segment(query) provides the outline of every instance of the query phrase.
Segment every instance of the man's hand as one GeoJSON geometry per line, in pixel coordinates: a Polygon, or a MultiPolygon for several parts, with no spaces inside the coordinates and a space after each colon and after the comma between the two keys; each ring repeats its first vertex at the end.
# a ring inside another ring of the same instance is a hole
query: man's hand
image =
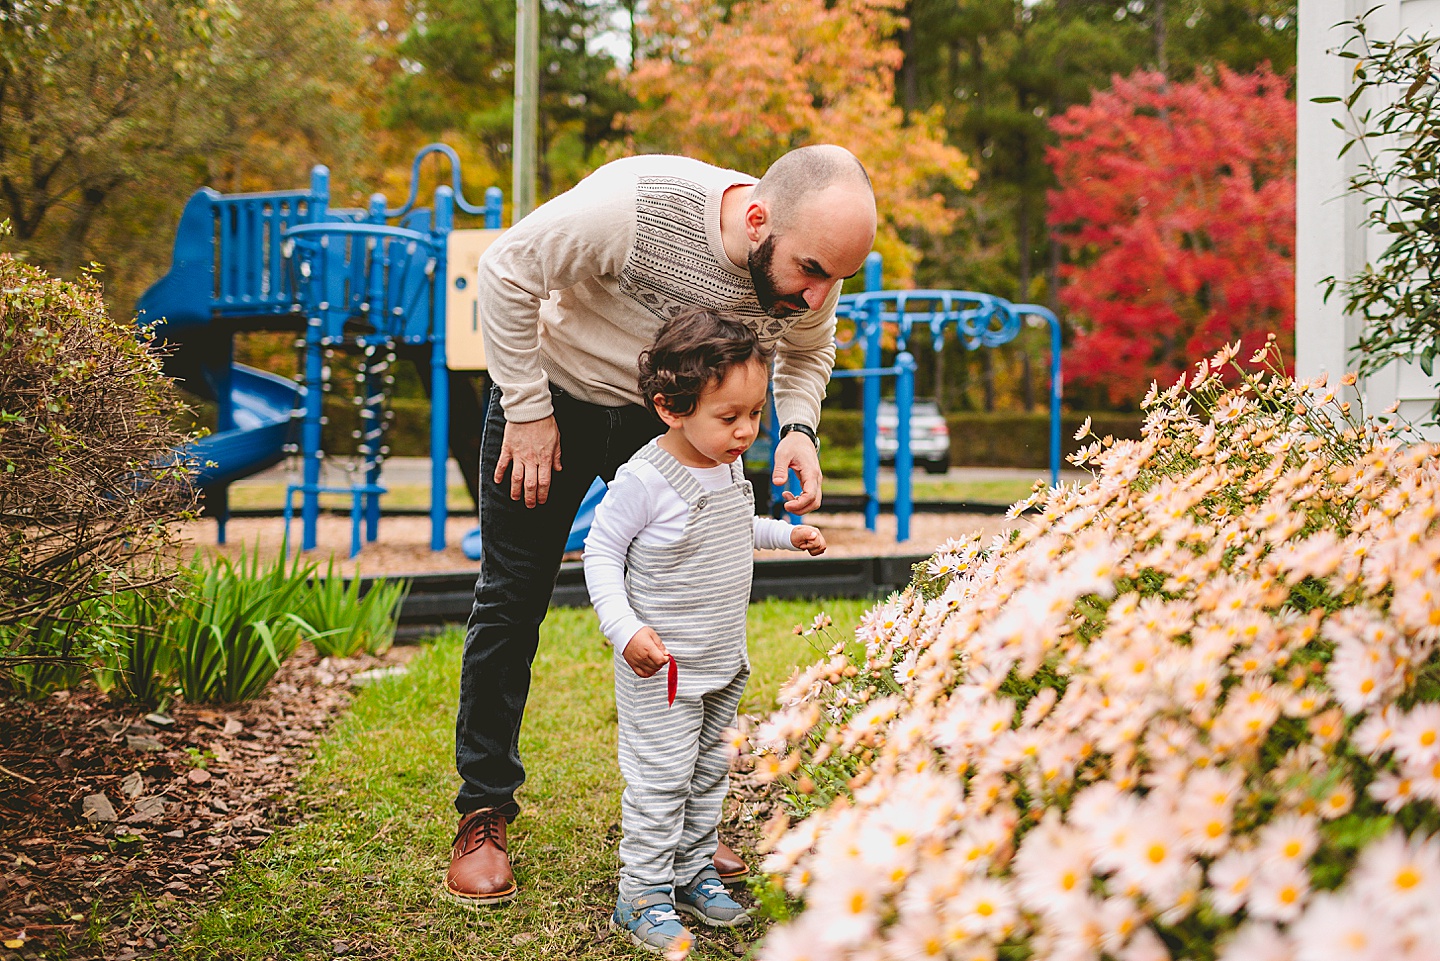
{"type": "Polygon", "coordinates": [[[654,630],[648,626],[642,628],[633,635],[624,648],[622,654],[626,662],[639,678],[649,678],[668,664],[670,656],[667,649],[654,630]]]}
{"type": "Polygon", "coordinates": [[[550,490],[552,473],[561,469],[560,435],[553,415],[540,420],[522,423],[506,423],[501,450],[494,478],[496,484],[503,483],[506,470],[513,465],[510,480],[510,492],[512,500],[524,499],[526,507],[531,508],[546,501],[550,490]]]}
{"type": "Polygon", "coordinates": [[[792,528],[790,539],[793,547],[800,550],[804,550],[813,556],[824,553],[827,545],[823,533],[817,528],[807,525],[799,525],[792,528]]]}
{"type": "Polygon", "coordinates": [[[772,484],[784,485],[792,468],[797,473],[802,491],[798,494],[785,490],[784,510],[794,514],[805,514],[820,508],[822,475],[817,451],[812,441],[801,432],[793,431],[780,441],[776,449],[772,484]]]}

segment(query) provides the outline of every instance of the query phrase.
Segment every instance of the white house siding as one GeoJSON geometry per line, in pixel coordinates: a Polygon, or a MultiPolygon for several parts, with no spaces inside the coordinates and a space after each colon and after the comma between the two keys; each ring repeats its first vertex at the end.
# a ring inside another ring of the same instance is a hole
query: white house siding
{"type": "MultiPolygon", "coordinates": [[[[1345,117],[1341,104],[1316,105],[1312,98],[1348,95],[1354,62],[1334,55],[1351,34],[1337,25],[1377,5],[1377,0],[1300,0],[1298,25],[1297,134],[1296,362],[1298,375],[1306,378],[1327,371],[1333,380],[1357,365],[1351,348],[1359,339],[1360,323],[1343,312],[1343,292],[1339,290],[1324,302],[1324,277],[1351,277],[1385,250],[1385,235],[1363,229],[1364,208],[1360,198],[1346,193],[1347,180],[1357,171],[1357,149],[1340,158],[1336,157],[1348,137],[1331,122],[1345,117]]],[[[1440,389],[1440,378],[1428,378],[1415,365],[1395,363],[1366,379],[1351,396],[1363,398],[1366,408],[1374,413],[1399,400],[1401,415],[1413,421],[1425,419],[1440,389]]],[[[1367,19],[1369,34],[1377,38],[1440,33],[1440,0],[1383,0],[1367,19]]]]}

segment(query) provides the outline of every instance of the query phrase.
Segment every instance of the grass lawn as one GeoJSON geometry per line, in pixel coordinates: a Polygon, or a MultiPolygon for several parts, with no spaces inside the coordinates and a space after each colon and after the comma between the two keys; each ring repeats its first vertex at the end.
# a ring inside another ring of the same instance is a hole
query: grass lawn
{"type": "MultiPolygon", "coordinates": [[[[918,470],[912,476],[913,498],[917,501],[966,501],[1009,505],[1029,495],[1033,481],[1024,479],[956,480],[930,476],[918,470]]],[[[279,509],[283,507],[285,486],[281,484],[250,484],[231,487],[230,503],[231,509],[279,509]]],[[[387,510],[429,508],[430,488],[424,485],[391,485],[382,497],[382,507],[387,510]]],[[[860,495],[865,491],[860,477],[837,477],[827,474],[824,487],[825,494],[860,495]]],[[[475,510],[464,486],[453,486],[448,492],[448,507],[452,514],[469,514],[475,510]]],[[[349,496],[321,495],[321,506],[350,510],[349,496]]],[[[880,498],[886,502],[895,499],[895,485],[892,480],[880,483],[880,498]]],[[[300,499],[297,495],[294,501],[298,512],[300,499]]]]}
{"type": "MultiPolygon", "coordinates": [[[[934,479],[918,470],[912,477],[912,498],[916,501],[959,501],[1010,505],[1030,495],[1033,480],[1006,478],[986,480],[955,480],[938,477],[934,479]]],[[[833,479],[827,476],[824,485],[825,495],[860,495],[864,493],[863,481],[858,478],[833,479]]],[[[895,484],[893,480],[881,480],[879,494],[881,501],[892,501],[895,496],[895,484]]]]}
{"type": "MultiPolygon", "coordinates": [[[[521,744],[529,778],[519,798],[525,810],[511,829],[510,848],[520,888],[518,899],[501,908],[474,912],[451,904],[438,896],[454,826],[453,730],[461,647],[460,633],[453,630],[430,643],[410,663],[409,675],[366,689],[317,748],[316,762],[302,785],[303,819],[239,862],[218,901],[199,912],[178,957],[227,959],[363,957],[393,959],[485,958],[490,959],[606,958],[647,956],[605,930],[614,895],[621,781],[615,761],[615,718],[609,649],[603,648],[593,610],[555,610],[544,624],[521,744]]],[[[741,711],[755,713],[772,707],[775,691],[796,665],[814,660],[817,652],[791,629],[824,609],[835,619],[834,636],[849,636],[867,602],[771,602],[751,605],[749,631],[753,674],[741,711]]],[[[694,958],[734,958],[742,940],[700,928],[694,958]]]]}

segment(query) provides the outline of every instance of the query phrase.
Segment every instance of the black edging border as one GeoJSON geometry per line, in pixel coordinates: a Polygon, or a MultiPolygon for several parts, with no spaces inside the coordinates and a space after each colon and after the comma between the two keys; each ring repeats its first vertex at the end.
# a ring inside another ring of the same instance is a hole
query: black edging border
{"type": "MultiPolygon", "coordinates": [[[[754,601],[771,599],[876,598],[904,588],[912,579],[914,566],[929,559],[929,554],[850,557],[756,560],[750,600],[754,601]]],[[[476,574],[464,572],[389,575],[387,579],[409,578],[412,587],[400,610],[397,638],[401,642],[433,633],[447,625],[466,623],[473,603],[476,574]]],[[[551,607],[590,607],[581,562],[562,563],[552,600],[551,607]]],[[[362,591],[367,591],[374,578],[361,578],[362,591]]]]}

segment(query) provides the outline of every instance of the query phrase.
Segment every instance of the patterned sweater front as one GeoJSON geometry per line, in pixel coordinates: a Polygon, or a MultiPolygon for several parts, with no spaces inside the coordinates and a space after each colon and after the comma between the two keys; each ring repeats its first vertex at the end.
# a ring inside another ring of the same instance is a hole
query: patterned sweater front
{"type": "Polygon", "coordinates": [[[819,309],[783,319],[770,318],[760,306],[747,269],[732,262],[723,249],[720,230],[721,198],[728,187],[754,184],[752,177],[681,157],[652,155],[622,159],[601,167],[574,188],[544,204],[504,233],[479,259],[479,307],[491,377],[500,386],[506,418],[516,422],[538,421],[551,413],[549,382],[586,402],[610,407],[642,402],[637,389],[637,360],[664,320],[692,307],[705,307],[750,324],[766,344],[778,347],[775,393],[781,421],[817,425],[826,384],[834,362],[834,311],[839,284],[819,309]]]}

